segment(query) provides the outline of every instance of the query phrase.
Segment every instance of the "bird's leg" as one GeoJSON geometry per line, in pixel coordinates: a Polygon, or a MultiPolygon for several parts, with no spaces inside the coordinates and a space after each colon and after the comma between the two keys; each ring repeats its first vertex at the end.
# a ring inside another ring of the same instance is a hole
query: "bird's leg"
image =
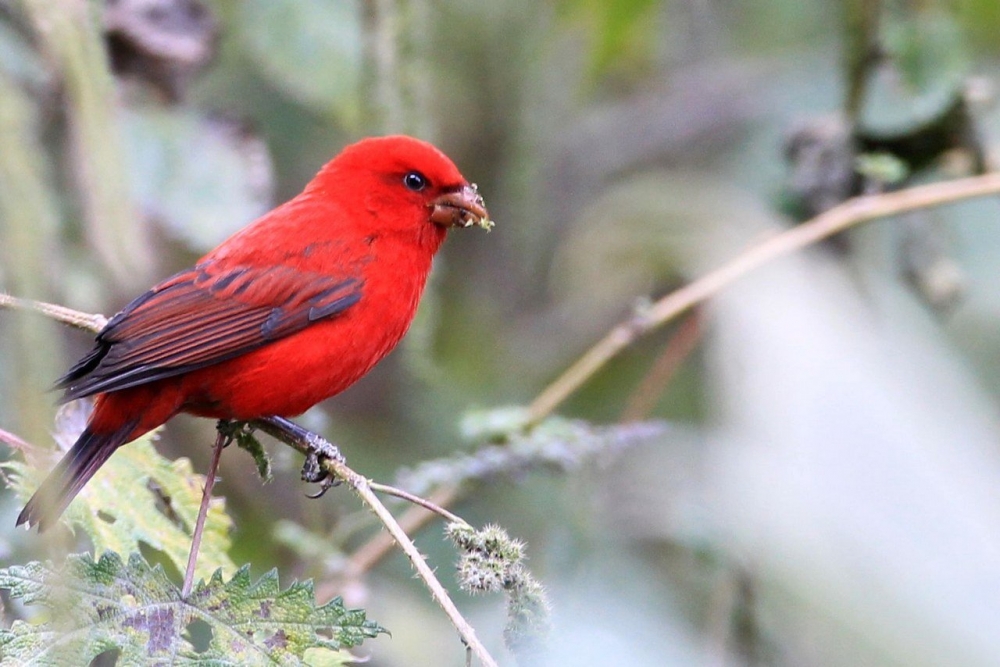
{"type": "Polygon", "coordinates": [[[320,484],[320,490],[315,494],[306,494],[311,498],[318,498],[325,494],[331,487],[339,485],[340,481],[330,474],[323,465],[323,461],[332,460],[342,463],[347,462],[338,447],[324,438],[282,417],[273,416],[255,421],[255,425],[279,439],[292,439],[299,445],[298,449],[305,452],[306,457],[301,473],[303,481],[320,484]]]}
{"type": "Polygon", "coordinates": [[[227,447],[240,437],[251,436],[253,432],[253,428],[248,422],[226,419],[219,419],[216,425],[217,432],[221,435],[225,436],[225,441],[222,447],[227,447]]]}
{"type": "Polygon", "coordinates": [[[212,492],[215,481],[222,450],[232,442],[234,436],[232,430],[232,422],[220,420],[217,425],[217,436],[205,483],[201,505],[192,536],[192,545],[190,551],[182,589],[182,598],[186,598],[190,595],[193,584],[197,555],[199,550],[212,492]]]}

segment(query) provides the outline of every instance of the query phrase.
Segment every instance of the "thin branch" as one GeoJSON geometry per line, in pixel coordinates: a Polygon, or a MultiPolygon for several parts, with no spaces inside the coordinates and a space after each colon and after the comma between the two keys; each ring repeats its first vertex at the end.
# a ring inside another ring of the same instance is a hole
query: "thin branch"
{"type": "Polygon", "coordinates": [[[37,312],[49,318],[76,328],[97,333],[103,329],[108,320],[103,315],[86,313],[54,304],[15,297],[4,293],[0,293],[0,308],[37,312]]]}
{"type": "Polygon", "coordinates": [[[429,500],[403,490],[392,486],[374,482],[369,482],[371,489],[376,492],[393,496],[408,501],[442,517],[449,522],[466,524],[464,520],[444,508],[429,500]]]}
{"type": "Polygon", "coordinates": [[[966,199],[1000,193],[1000,172],[914,187],[894,192],[854,198],[806,222],[774,236],[744,252],[717,269],[665,296],[648,309],[613,328],[608,334],[584,354],[536,398],[529,407],[529,425],[536,424],[549,415],[609,361],[639,338],[714,295],[751,271],[773,260],[793,253],[860,223],[925,208],[938,206],[966,199]]]}
{"type": "Polygon", "coordinates": [[[330,471],[346,481],[379,518],[407,556],[435,599],[448,616],[468,647],[486,667],[498,667],[497,663],[477,637],[474,628],[465,620],[416,547],[371,489],[367,480],[341,463],[334,463],[330,471]]]}
{"type": "MultiPolygon", "coordinates": [[[[406,555],[435,600],[443,609],[459,633],[465,643],[486,667],[498,667],[497,663],[477,637],[474,628],[465,620],[448,594],[406,533],[376,495],[369,480],[354,471],[341,461],[334,458],[324,458],[319,462],[329,474],[349,485],[364,503],[375,513],[406,555]]],[[[252,426],[260,429],[308,456],[315,456],[317,450],[334,448],[329,442],[283,419],[277,417],[251,421],[252,426]]]]}

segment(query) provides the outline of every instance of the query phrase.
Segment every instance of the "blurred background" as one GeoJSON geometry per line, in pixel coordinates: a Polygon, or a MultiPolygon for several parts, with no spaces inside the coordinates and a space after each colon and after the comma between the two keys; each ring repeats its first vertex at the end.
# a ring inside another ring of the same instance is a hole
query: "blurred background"
{"type": "MultiPolygon", "coordinates": [[[[531,401],[608,329],[671,290],[728,261],[748,246],[855,195],[982,172],[996,164],[1000,118],[994,76],[1000,52],[1000,4],[992,0],[368,0],[25,0],[0,4],[0,291],[110,315],[155,281],[190,264],[236,229],[295,193],[342,146],[367,134],[408,132],[436,142],[480,188],[497,225],[493,233],[454,233],[440,256],[416,324],[402,347],[357,386],[304,416],[301,422],[339,443],[353,468],[384,483],[420,463],[481,446],[482,423],[531,401]]],[[[1000,665],[1000,201],[984,199],[873,223],[757,271],[696,310],[633,344],[558,409],[591,437],[585,452],[566,441],[563,471],[530,470],[464,484],[452,509],[475,525],[497,522],[528,543],[529,565],[552,597],[554,629],[546,665],[1000,665]],[[629,423],[650,420],[641,438],[629,423]]],[[[234,519],[232,558],[259,575],[276,566],[284,579],[315,577],[321,595],[341,594],[393,632],[361,647],[373,666],[461,665],[465,657],[454,631],[396,551],[345,583],[344,564],[372,534],[373,524],[346,490],[308,501],[291,450],[269,442],[278,478],[263,488],[248,455],[227,449],[218,487],[234,519]]],[[[34,315],[0,311],[0,427],[40,446],[51,442],[55,379],[91,345],[91,337],[34,315]]],[[[164,431],[159,450],[206,470],[214,424],[181,417],[164,431]]],[[[0,494],[0,562],[49,557],[35,536],[12,530],[19,503],[0,494]]],[[[482,639],[511,665],[502,647],[503,603],[456,594],[482,639]]],[[[416,539],[448,586],[454,553],[434,523],[416,539]]]]}

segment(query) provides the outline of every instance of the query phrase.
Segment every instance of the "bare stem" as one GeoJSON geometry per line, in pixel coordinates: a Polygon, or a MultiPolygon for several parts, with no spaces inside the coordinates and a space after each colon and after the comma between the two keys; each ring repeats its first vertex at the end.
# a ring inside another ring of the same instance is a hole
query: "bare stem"
{"type": "Polygon", "coordinates": [[[466,524],[464,520],[442,507],[432,501],[392,486],[374,482],[369,482],[371,489],[376,492],[393,496],[408,501],[440,516],[449,522],[466,524]]]}
{"type": "Polygon", "coordinates": [[[191,592],[195,575],[196,563],[208,510],[217,473],[222,451],[230,438],[220,430],[217,436],[203,491],[203,496],[192,537],[192,542],[182,588],[182,598],[187,598],[191,592]]]}
{"type": "Polygon", "coordinates": [[[609,361],[640,337],[664,324],[692,307],[705,301],[753,270],[773,260],[790,254],[861,223],[898,214],[942,205],[966,199],[1000,193],[1000,172],[914,187],[899,191],[854,198],[804,223],[780,233],[745,251],[717,269],[663,297],[650,308],[613,328],[609,333],[585,353],[535,399],[529,407],[529,424],[536,424],[550,414],[609,361]]]}

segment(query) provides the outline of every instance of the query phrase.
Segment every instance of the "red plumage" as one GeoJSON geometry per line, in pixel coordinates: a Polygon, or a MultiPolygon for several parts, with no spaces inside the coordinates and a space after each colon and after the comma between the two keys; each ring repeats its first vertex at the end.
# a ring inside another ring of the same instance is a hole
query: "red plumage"
{"type": "Polygon", "coordinates": [[[447,157],[431,145],[407,136],[366,139],[350,146],[321,169],[301,194],[230,237],[196,264],[152,288],[116,315],[98,335],[96,347],[60,380],[64,401],[96,395],[94,411],[83,434],[26,505],[16,521],[46,529],[116,449],[182,412],[219,419],[249,420],[273,415],[294,416],[355,383],[397,345],[413,319],[434,256],[451,226],[490,225],[482,200],[447,157]]]}

